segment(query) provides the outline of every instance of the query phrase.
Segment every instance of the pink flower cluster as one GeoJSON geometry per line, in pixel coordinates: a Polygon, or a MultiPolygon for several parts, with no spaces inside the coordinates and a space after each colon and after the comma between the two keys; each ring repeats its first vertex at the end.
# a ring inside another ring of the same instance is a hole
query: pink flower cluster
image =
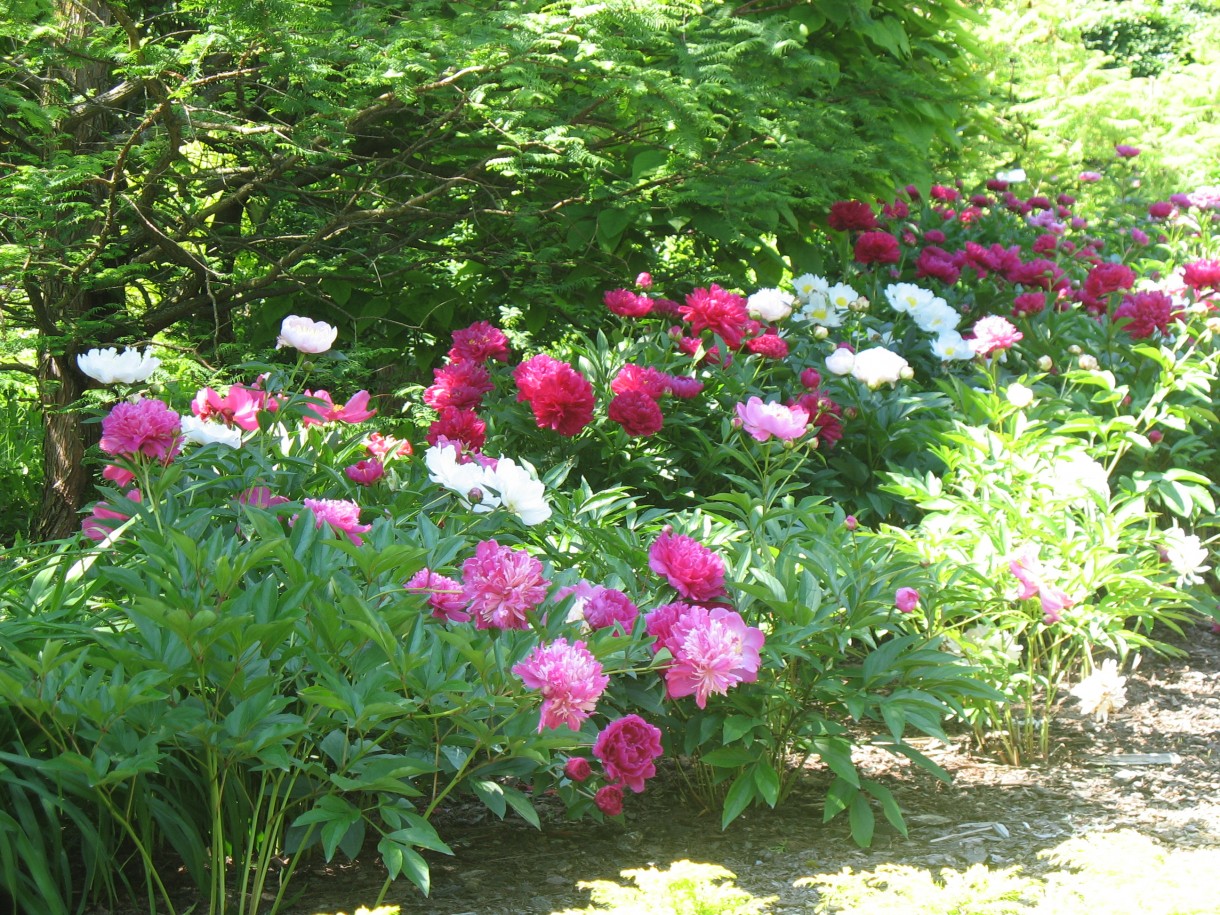
{"type": "Polygon", "coordinates": [[[524,551],[500,545],[494,539],[478,543],[474,556],[463,563],[463,595],[479,629],[528,629],[527,615],[545,600],[548,581],[543,578],[541,562],[524,551]]]}
{"type": "Polygon", "coordinates": [[[502,331],[484,320],[463,329],[456,330],[451,334],[452,345],[447,355],[447,364],[434,370],[434,383],[424,391],[424,403],[439,413],[427,432],[427,443],[434,446],[443,441],[458,443],[466,450],[478,453],[485,443],[486,424],[478,415],[484,395],[494,390],[495,385],[486,364],[490,361],[507,362],[510,356],[507,338],[502,331]]]}
{"type": "Polygon", "coordinates": [[[548,644],[538,645],[524,661],[514,666],[512,670],[529,688],[539,690],[543,697],[538,731],[545,729],[558,729],[562,724],[573,730],[578,730],[582,721],[589,717],[610,681],[600,663],[581,640],[570,644],[562,637],[548,644]]]}
{"type": "MultiPolygon", "coordinates": [[[[102,541],[131,516],[112,507],[104,501],[99,501],[92,508],[89,516],[82,521],[82,531],[87,538],[96,542],[102,541]]],[[[134,488],[123,494],[128,501],[139,503],[143,500],[140,490],[134,488]]]]}
{"type": "Polygon", "coordinates": [[[308,425],[342,422],[355,424],[365,421],[373,417],[377,411],[368,409],[370,395],[368,391],[362,390],[353,395],[343,406],[336,406],[327,390],[320,390],[315,392],[307,390],[303,393],[310,401],[304,409],[303,424],[308,425]]]}
{"type": "Polygon", "coordinates": [[[143,398],[134,402],[124,401],[117,403],[103,420],[100,447],[105,453],[135,461],[150,458],[166,463],[171,462],[181,448],[181,424],[179,415],[160,400],[143,398]]]}
{"type": "Polygon", "coordinates": [[[1044,617],[1043,623],[1048,626],[1060,621],[1060,611],[1072,607],[1075,602],[1062,589],[1046,580],[1046,573],[1037,556],[1037,549],[1028,544],[1017,556],[1010,560],[1009,569],[1021,584],[1016,598],[1023,601],[1038,596],[1044,617]]]}
{"type": "Polygon", "coordinates": [[[466,611],[467,601],[462,583],[432,571],[425,567],[415,574],[404,586],[407,591],[428,595],[427,603],[436,618],[454,622],[467,622],[471,615],[466,611]]]}
{"type": "Polygon", "coordinates": [[[704,708],[710,694],[726,694],[728,689],[741,682],[752,682],[757,679],[764,636],[761,630],[747,625],[738,613],[721,607],[708,608],[676,601],[648,613],[645,619],[647,632],[655,638],[654,651],[666,648],[673,659],[664,672],[667,694],[671,699],[694,695],[698,708],[704,708]]]}
{"type": "Polygon", "coordinates": [[[537,427],[549,428],[565,436],[575,436],[592,420],[595,398],[592,386],[587,379],[568,364],[545,354],[539,354],[520,364],[513,373],[518,389],[517,400],[529,403],[534,413],[537,427]]]}
{"type": "MultiPolygon", "coordinates": [[[[316,527],[321,528],[324,524],[333,530],[346,534],[353,544],[359,546],[364,542],[360,535],[371,530],[371,525],[359,525],[360,505],[349,500],[316,499],[308,498],[302,500],[302,506],[312,514],[316,527]]],[[[298,519],[294,516],[293,523],[298,519]]]]}
{"type": "Polygon", "coordinates": [[[281,405],[281,399],[271,396],[260,388],[261,378],[252,386],[237,384],[231,385],[223,397],[210,387],[199,390],[191,404],[191,410],[198,419],[205,421],[218,421],[228,426],[250,431],[258,430],[258,415],[260,411],[276,412],[281,405]]]}
{"type": "Polygon", "coordinates": [[[686,598],[697,601],[715,600],[725,594],[725,566],[723,560],[711,550],[692,538],[681,534],[675,535],[668,525],[649,548],[649,567],[653,572],[666,578],[670,585],[686,598]]]}

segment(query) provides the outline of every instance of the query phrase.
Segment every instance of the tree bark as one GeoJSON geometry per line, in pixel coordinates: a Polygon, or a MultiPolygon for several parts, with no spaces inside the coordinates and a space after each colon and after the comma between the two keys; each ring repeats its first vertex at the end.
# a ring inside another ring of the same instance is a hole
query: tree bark
{"type": "Polygon", "coordinates": [[[79,372],[67,356],[44,352],[39,364],[39,385],[43,419],[44,447],[44,484],[34,536],[42,540],[61,539],[70,536],[80,528],[79,510],[84,503],[92,480],[84,459],[87,446],[97,435],[95,425],[86,425],[76,407],[85,386],[79,372]]]}

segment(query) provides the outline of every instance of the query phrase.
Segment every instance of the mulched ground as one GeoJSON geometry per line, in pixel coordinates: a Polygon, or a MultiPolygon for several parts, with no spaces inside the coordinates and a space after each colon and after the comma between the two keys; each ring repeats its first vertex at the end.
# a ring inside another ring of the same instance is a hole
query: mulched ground
{"type": "MultiPolygon", "coordinates": [[[[629,797],[623,825],[572,824],[557,816],[538,831],[518,820],[499,821],[474,804],[449,811],[440,829],[456,856],[434,856],[432,896],[424,899],[403,881],[392,889],[385,902],[400,906],[403,915],[526,915],[588,905],[588,897],[575,886],[581,880],[616,879],[623,868],[665,867],[681,858],[722,865],[738,875],[738,884],[759,896],[779,896],[774,913],[814,912],[816,890],[793,886],[800,877],[892,863],[934,868],[962,868],[977,862],[1039,870],[1038,853],[1076,835],[1130,827],[1175,847],[1220,846],[1220,636],[1201,626],[1177,641],[1188,654],[1184,659],[1146,658],[1127,683],[1128,704],[1104,728],[1076,714],[1070,698],[1057,719],[1051,763],[1015,769],[968,753],[967,741],[927,748],[928,754],[955,775],[947,785],[881,754],[864,754],[860,764],[891,787],[908,819],[909,837],[881,825],[872,849],[859,849],[850,841],[845,823],[821,824],[826,777],[815,769],[780,810],[750,811],[722,833],[717,816],[690,809],[661,783],[642,797],[629,797]],[[1123,754],[1173,754],[1173,763],[1155,765],[1101,764],[1105,757],[1123,754]]],[[[382,881],[376,866],[322,868],[309,876],[305,894],[287,915],[345,912],[373,903],[382,881]]]]}

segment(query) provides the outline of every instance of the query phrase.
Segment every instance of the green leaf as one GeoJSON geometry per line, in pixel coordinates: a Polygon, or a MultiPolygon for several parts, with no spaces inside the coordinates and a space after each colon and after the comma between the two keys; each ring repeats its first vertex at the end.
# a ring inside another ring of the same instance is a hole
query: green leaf
{"type": "Polygon", "coordinates": [[[867,797],[861,793],[857,793],[851,803],[849,815],[850,828],[853,840],[862,847],[870,847],[873,839],[875,824],[875,816],[872,810],[867,797]]]}
{"type": "Polygon", "coordinates": [[[753,776],[750,772],[746,771],[737,776],[725,797],[722,812],[722,829],[726,828],[734,820],[751,804],[757,794],[757,790],[753,776]]]}

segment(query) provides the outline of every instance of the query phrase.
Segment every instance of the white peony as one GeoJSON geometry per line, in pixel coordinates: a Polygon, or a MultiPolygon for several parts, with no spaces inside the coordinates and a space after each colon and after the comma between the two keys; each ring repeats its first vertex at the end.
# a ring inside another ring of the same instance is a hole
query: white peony
{"type": "Polygon", "coordinates": [[[1034,399],[1034,393],[1032,389],[1018,382],[1014,382],[1009,385],[1005,391],[1006,397],[1010,404],[1019,409],[1024,409],[1031,405],[1034,399]]]}
{"type": "Polygon", "coordinates": [[[1210,570],[1206,563],[1208,552],[1197,535],[1189,535],[1176,525],[1164,531],[1163,555],[1178,575],[1178,587],[1184,587],[1201,583],[1203,574],[1210,570]]]}
{"type": "Polygon", "coordinates": [[[290,315],[283,320],[280,333],[277,339],[277,348],[288,346],[307,354],[319,354],[328,351],[333,345],[337,337],[338,329],[326,323],[294,315],[290,315]]]}
{"type": "Polygon", "coordinates": [[[1027,179],[1027,174],[1023,168],[1018,167],[1010,170],[1000,171],[996,173],[996,179],[1011,184],[1024,183],[1027,179]]]}
{"type": "Polygon", "coordinates": [[[487,513],[498,507],[500,503],[497,495],[486,490],[487,477],[484,466],[476,462],[460,463],[458,446],[447,444],[430,447],[425,454],[425,462],[431,480],[461,497],[465,504],[477,513],[487,513]]]}
{"type": "Polygon", "coordinates": [[[1086,678],[1070,690],[1071,694],[1080,700],[1082,714],[1093,715],[1097,721],[1104,724],[1112,712],[1122,708],[1126,705],[1125,683],[1127,678],[1119,676],[1117,662],[1113,659],[1107,659],[1086,678]]]}
{"type": "Polygon", "coordinates": [[[763,288],[750,295],[747,300],[747,312],[752,319],[773,322],[785,319],[792,313],[795,299],[791,294],[776,288],[763,288]]]}
{"type": "Polygon", "coordinates": [[[85,353],[77,356],[78,366],[83,373],[102,384],[126,383],[131,384],[145,382],[160,365],[160,360],[152,355],[151,347],[146,349],[142,355],[136,348],[126,348],[120,355],[115,347],[104,349],[91,349],[85,353]]]}
{"type": "Polygon", "coordinates": [[[966,360],[974,358],[974,351],[969,341],[964,339],[956,330],[950,330],[941,334],[931,342],[932,353],[944,362],[955,360],[966,360]]]}
{"type": "Polygon", "coordinates": [[[937,298],[933,292],[909,283],[900,283],[888,285],[884,291],[886,299],[894,310],[903,313],[912,314],[920,308],[930,303],[933,299],[937,298]]]}
{"type": "Polygon", "coordinates": [[[910,372],[909,364],[903,357],[882,347],[874,347],[855,354],[850,374],[871,389],[875,389],[884,384],[895,384],[910,372]]]}
{"type": "Polygon", "coordinates": [[[545,486],[524,467],[518,465],[510,458],[499,458],[495,468],[486,475],[486,486],[498,494],[501,506],[517,515],[524,524],[533,525],[546,521],[551,515],[552,511],[545,498],[545,486]]]}
{"type": "Polygon", "coordinates": [[[843,376],[851,373],[854,365],[855,355],[848,347],[839,347],[826,359],[825,363],[827,370],[836,375],[843,376]]]}
{"type": "Polygon", "coordinates": [[[193,415],[183,415],[181,419],[181,432],[184,441],[204,445],[215,443],[232,448],[239,448],[242,444],[242,429],[228,426],[222,423],[201,420],[193,415]]]}
{"type": "Polygon", "coordinates": [[[911,313],[916,324],[926,332],[940,334],[956,330],[961,320],[961,314],[940,297],[934,297],[927,303],[920,306],[911,313]]]}

